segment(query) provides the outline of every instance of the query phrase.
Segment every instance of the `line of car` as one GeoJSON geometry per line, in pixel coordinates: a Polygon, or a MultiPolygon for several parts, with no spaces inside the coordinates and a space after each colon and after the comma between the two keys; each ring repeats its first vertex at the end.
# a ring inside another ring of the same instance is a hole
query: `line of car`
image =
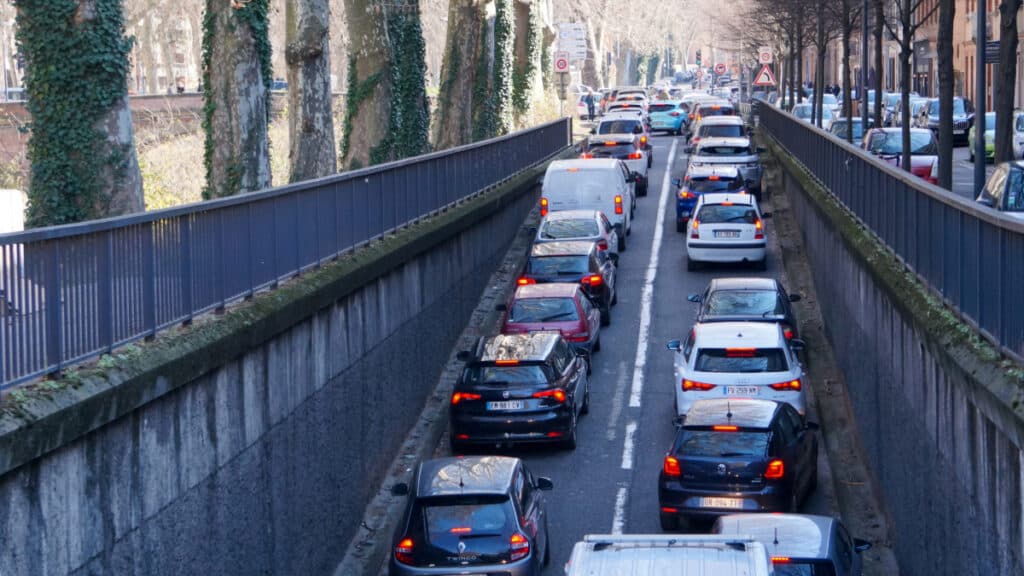
{"type": "MultiPolygon", "coordinates": [[[[595,127],[578,159],[551,162],[543,180],[540,202],[541,221],[512,298],[497,308],[503,315],[501,333],[480,338],[474,348],[457,354],[465,365],[450,398],[449,439],[454,454],[519,445],[556,444],[571,450],[577,447],[579,419],[590,411],[591,357],[602,349],[601,327],[610,324],[618,297],[618,264],[630,236],[638,196],[645,196],[653,149],[649,135],[653,127],[677,134],[705,124],[684,179],[675,181],[678,199],[694,200],[686,217],[688,268],[699,262],[752,262],[763,270],[766,260],[765,217],[759,207],[760,165],[747,133],[735,134],[735,107],[719,101],[692,97],[676,123],[652,123],[648,100],[631,89],[615,93],[631,105],[616,113],[614,104],[595,127]],[[720,136],[713,126],[731,131],[720,136]]],[[[675,358],[675,439],[664,458],[658,481],[661,526],[675,531],[700,518],[717,519],[713,535],[588,535],[575,546],[565,570],[568,575],[659,574],[658,566],[678,573],[684,564],[719,574],[857,574],[863,542],[852,540],[836,519],[794,513],[817,485],[817,425],[807,421],[804,376],[798,354],[803,347],[789,303],[800,300],[771,278],[718,278],[688,300],[699,305],[697,320],[686,339],[667,343],[675,358]]],[[[408,498],[389,562],[391,575],[496,574],[516,576],[537,575],[552,558],[544,493],[554,487],[550,479],[534,476],[519,458],[486,454],[428,460],[417,466],[412,483],[393,486],[392,493],[408,498]]]]}

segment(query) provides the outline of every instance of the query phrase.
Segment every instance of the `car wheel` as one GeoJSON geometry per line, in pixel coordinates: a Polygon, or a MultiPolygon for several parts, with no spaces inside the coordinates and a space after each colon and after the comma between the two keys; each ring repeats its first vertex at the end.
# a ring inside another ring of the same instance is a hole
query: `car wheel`
{"type": "Polygon", "coordinates": [[[611,305],[614,306],[617,304],[617,289],[613,294],[611,301],[611,305]]]}
{"type": "Polygon", "coordinates": [[[593,349],[595,353],[601,350],[601,340],[599,336],[595,342],[593,349]]]}
{"type": "Polygon", "coordinates": [[[647,167],[650,168],[652,167],[653,163],[653,155],[651,154],[648,155],[647,163],[647,167]]]}
{"type": "Polygon", "coordinates": [[[678,531],[680,527],[680,520],[677,516],[662,514],[660,516],[660,523],[662,531],[678,531]]]}
{"type": "Polygon", "coordinates": [[[574,412],[572,417],[572,421],[570,433],[569,437],[565,440],[565,448],[569,450],[575,450],[577,447],[577,418],[575,412],[574,412]]]}
{"type": "Polygon", "coordinates": [[[626,237],[622,232],[621,226],[616,227],[616,232],[618,236],[618,248],[619,252],[626,251],[627,247],[626,237]]]}
{"type": "Polygon", "coordinates": [[[791,492],[791,497],[789,507],[787,512],[795,513],[799,512],[800,505],[800,501],[798,493],[795,484],[791,492]]]}
{"type": "MultiPolygon", "coordinates": [[[[542,566],[546,567],[550,565],[550,537],[548,537],[542,562],[542,566]]],[[[549,529],[548,531],[546,520],[545,522],[545,534],[550,534],[549,529]]]]}
{"type": "Polygon", "coordinates": [[[687,224],[685,222],[681,222],[677,220],[676,225],[676,231],[679,233],[685,233],[687,228],[687,224]]]}
{"type": "Polygon", "coordinates": [[[584,396],[584,400],[580,412],[581,416],[589,413],[590,387],[589,378],[585,387],[584,396]]]}
{"type": "Polygon", "coordinates": [[[601,318],[600,320],[601,326],[608,326],[610,323],[610,309],[607,307],[605,307],[600,309],[601,318]]]}

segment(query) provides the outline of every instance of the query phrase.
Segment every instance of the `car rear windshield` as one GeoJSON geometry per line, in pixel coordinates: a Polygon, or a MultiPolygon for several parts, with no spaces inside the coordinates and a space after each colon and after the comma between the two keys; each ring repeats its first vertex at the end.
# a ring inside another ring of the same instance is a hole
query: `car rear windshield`
{"type": "Polygon", "coordinates": [[[687,187],[690,191],[703,193],[718,192],[727,192],[742,189],[743,183],[741,179],[724,178],[719,180],[701,179],[691,179],[687,187]]]}
{"type": "Polygon", "coordinates": [[[468,385],[498,385],[545,384],[548,380],[542,365],[530,364],[532,365],[502,366],[481,366],[467,367],[464,380],[468,385]]]}
{"type": "Polygon", "coordinates": [[[623,119],[621,120],[612,120],[603,122],[599,125],[597,133],[600,134],[631,134],[635,128],[640,126],[640,121],[631,119],[623,119]]]}
{"type": "Polygon", "coordinates": [[[572,256],[554,256],[534,257],[529,260],[527,270],[529,274],[541,276],[568,275],[581,275],[589,272],[589,258],[585,255],[578,256],[573,254],[572,256]]]}
{"type": "MultiPolygon", "coordinates": [[[[419,512],[423,520],[423,530],[429,542],[437,543],[453,539],[490,535],[502,535],[510,531],[513,525],[514,512],[507,497],[494,496],[456,497],[432,498],[422,499],[419,512]]],[[[466,475],[473,474],[471,468],[466,475]]]]}
{"type": "Polygon", "coordinates": [[[742,456],[762,457],[767,453],[770,437],[768,431],[749,431],[725,432],[710,430],[684,428],[676,448],[676,453],[691,456],[727,457],[742,456]]]}
{"type": "Polygon", "coordinates": [[[710,294],[705,302],[704,313],[710,316],[781,316],[785,312],[781,301],[777,292],[773,290],[718,290],[710,294]]]}
{"type": "Polygon", "coordinates": [[[676,105],[670,104],[651,104],[649,107],[649,112],[665,112],[670,111],[676,108],[676,105]]]}
{"type": "MultiPolygon", "coordinates": [[[[964,100],[953,98],[953,116],[961,116],[966,114],[964,100]]],[[[940,102],[937,100],[930,100],[928,106],[928,112],[929,116],[937,117],[940,113],[940,102]]]]}
{"type": "Polygon", "coordinates": [[[734,108],[723,106],[710,106],[706,108],[702,106],[700,112],[702,116],[730,116],[735,114],[734,108]]]}
{"type": "Polygon", "coordinates": [[[785,356],[781,349],[773,348],[748,349],[742,348],[728,349],[714,348],[699,349],[694,370],[702,372],[728,373],[783,372],[789,370],[785,356]]]}
{"type": "Polygon", "coordinates": [[[774,563],[775,576],[837,576],[834,567],[830,561],[824,560],[797,560],[793,559],[783,563],[774,563]]]}
{"type": "Polygon", "coordinates": [[[556,220],[546,222],[541,231],[541,238],[550,239],[583,238],[598,236],[599,231],[597,222],[591,219],[567,219],[565,220],[556,220]]]}
{"type": "Polygon", "coordinates": [[[574,321],[579,319],[575,299],[565,297],[563,298],[533,298],[519,299],[514,302],[509,315],[509,321],[515,323],[554,322],[559,321],[574,321]]]}
{"type": "Polygon", "coordinates": [[[715,145],[713,146],[702,146],[696,154],[700,156],[747,156],[753,154],[748,146],[735,146],[715,145]]]}
{"type": "Polygon", "coordinates": [[[743,137],[742,127],[738,125],[706,125],[700,127],[700,135],[702,138],[723,137],[743,137]]]}
{"type": "Polygon", "coordinates": [[[793,114],[797,117],[803,119],[807,119],[811,118],[812,114],[812,106],[801,106],[799,105],[794,107],[793,114]]]}
{"type": "MultiPolygon", "coordinates": [[[[884,138],[872,137],[870,144],[870,151],[886,155],[891,154],[902,154],[902,134],[898,131],[892,131],[890,132],[884,132],[884,138]]],[[[933,155],[937,154],[937,148],[933,137],[930,131],[910,132],[910,150],[912,155],[933,155]]]]}
{"type": "Polygon", "coordinates": [[[757,215],[755,210],[751,206],[746,205],[707,204],[702,207],[697,216],[698,221],[702,224],[721,224],[719,223],[754,224],[757,220],[757,215]]]}

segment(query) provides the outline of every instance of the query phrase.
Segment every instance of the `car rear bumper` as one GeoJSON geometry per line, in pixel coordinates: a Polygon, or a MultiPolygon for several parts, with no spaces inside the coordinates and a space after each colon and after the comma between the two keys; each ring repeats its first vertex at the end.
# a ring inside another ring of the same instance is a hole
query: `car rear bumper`
{"type": "Polygon", "coordinates": [[[765,260],[766,254],[766,245],[765,241],[737,243],[721,243],[695,241],[687,243],[687,252],[689,259],[702,262],[719,262],[723,263],[736,262],[753,262],[765,260]]]}
{"type": "Polygon", "coordinates": [[[506,412],[492,414],[467,414],[452,410],[450,417],[451,436],[458,443],[468,445],[482,445],[537,444],[563,441],[571,432],[572,420],[571,411],[567,405],[560,408],[544,412],[531,412],[519,414],[506,412]]]}
{"type": "MultiPolygon", "coordinates": [[[[691,391],[683,392],[679,390],[678,386],[683,377],[678,371],[674,382],[676,393],[676,402],[678,410],[678,415],[685,415],[696,400],[707,399],[734,398],[753,398],[788,403],[801,414],[805,414],[806,408],[806,398],[804,391],[777,391],[772,389],[765,384],[758,384],[758,393],[754,395],[726,394],[728,384],[721,384],[709,391],[691,391]]],[[[804,380],[802,376],[783,373],[779,376],[778,381],[785,381],[789,378],[804,380]]]]}
{"type": "Polygon", "coordinates": [[[489,576],[536,576],[540,573],[536,569],[533,551],[527,557],[513,563],[503,564],[460,565],[441,567],[417,567],[401,564],[395,561],[392,554],[388,573],[393,576],[456,576],[466,574],[485,574],[489,576]]]}
{"type": "Polygon", "coordinates": [[[782,485],[766,485],[759,491],[738,491],[697,489],[689,488],[678,481],[667,481],[662,478],[659,482],[659,507],[663,515],[690,518],[713,518],[727,514],[750,512],[783,512],[788,510],[790,499],[789,487],[782,485]],[[738,507],[717,507],[708,503],[705,498],[728,499],[734,502],[738,507]]]}

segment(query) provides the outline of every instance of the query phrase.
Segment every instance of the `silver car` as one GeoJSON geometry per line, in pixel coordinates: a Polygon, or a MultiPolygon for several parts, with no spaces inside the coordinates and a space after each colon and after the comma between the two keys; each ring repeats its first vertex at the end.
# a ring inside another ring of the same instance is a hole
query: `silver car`
{"type": "Polygon", "coordinates": [[[551,212],[541,220],[534,243],[540,243],[564,240],[590,240],[597,243],[599,250],[607,253],[614,263],[618,264],[619,258],[619,239],[614,227],[604,213],[596,210],[567,210],[551,212]]]}
{"type": "Polygon", "coordinates": [[[759,149],[753,146],[749,138],[708,138],[700,141],[689,160],[690,166],[701,167],[734,166],[742,173],[747,188],[760,202],[761,198],[761,187],[762,167],[759,156],[759,149]]]}
{"type": "Polygon", "coordinates": [[[727,515],[718,518],[711,533],[726,535],[738,534],[749,535],[766,546],[775,566],[775,574],[779,576],[823,573],[838,576],[860,576],[862,568],[861,553],[869,549],[871,544],[863,540],[852,538],[839,520],[825,516],[797,514],[763,514],[752,513],[727,515]]]}

